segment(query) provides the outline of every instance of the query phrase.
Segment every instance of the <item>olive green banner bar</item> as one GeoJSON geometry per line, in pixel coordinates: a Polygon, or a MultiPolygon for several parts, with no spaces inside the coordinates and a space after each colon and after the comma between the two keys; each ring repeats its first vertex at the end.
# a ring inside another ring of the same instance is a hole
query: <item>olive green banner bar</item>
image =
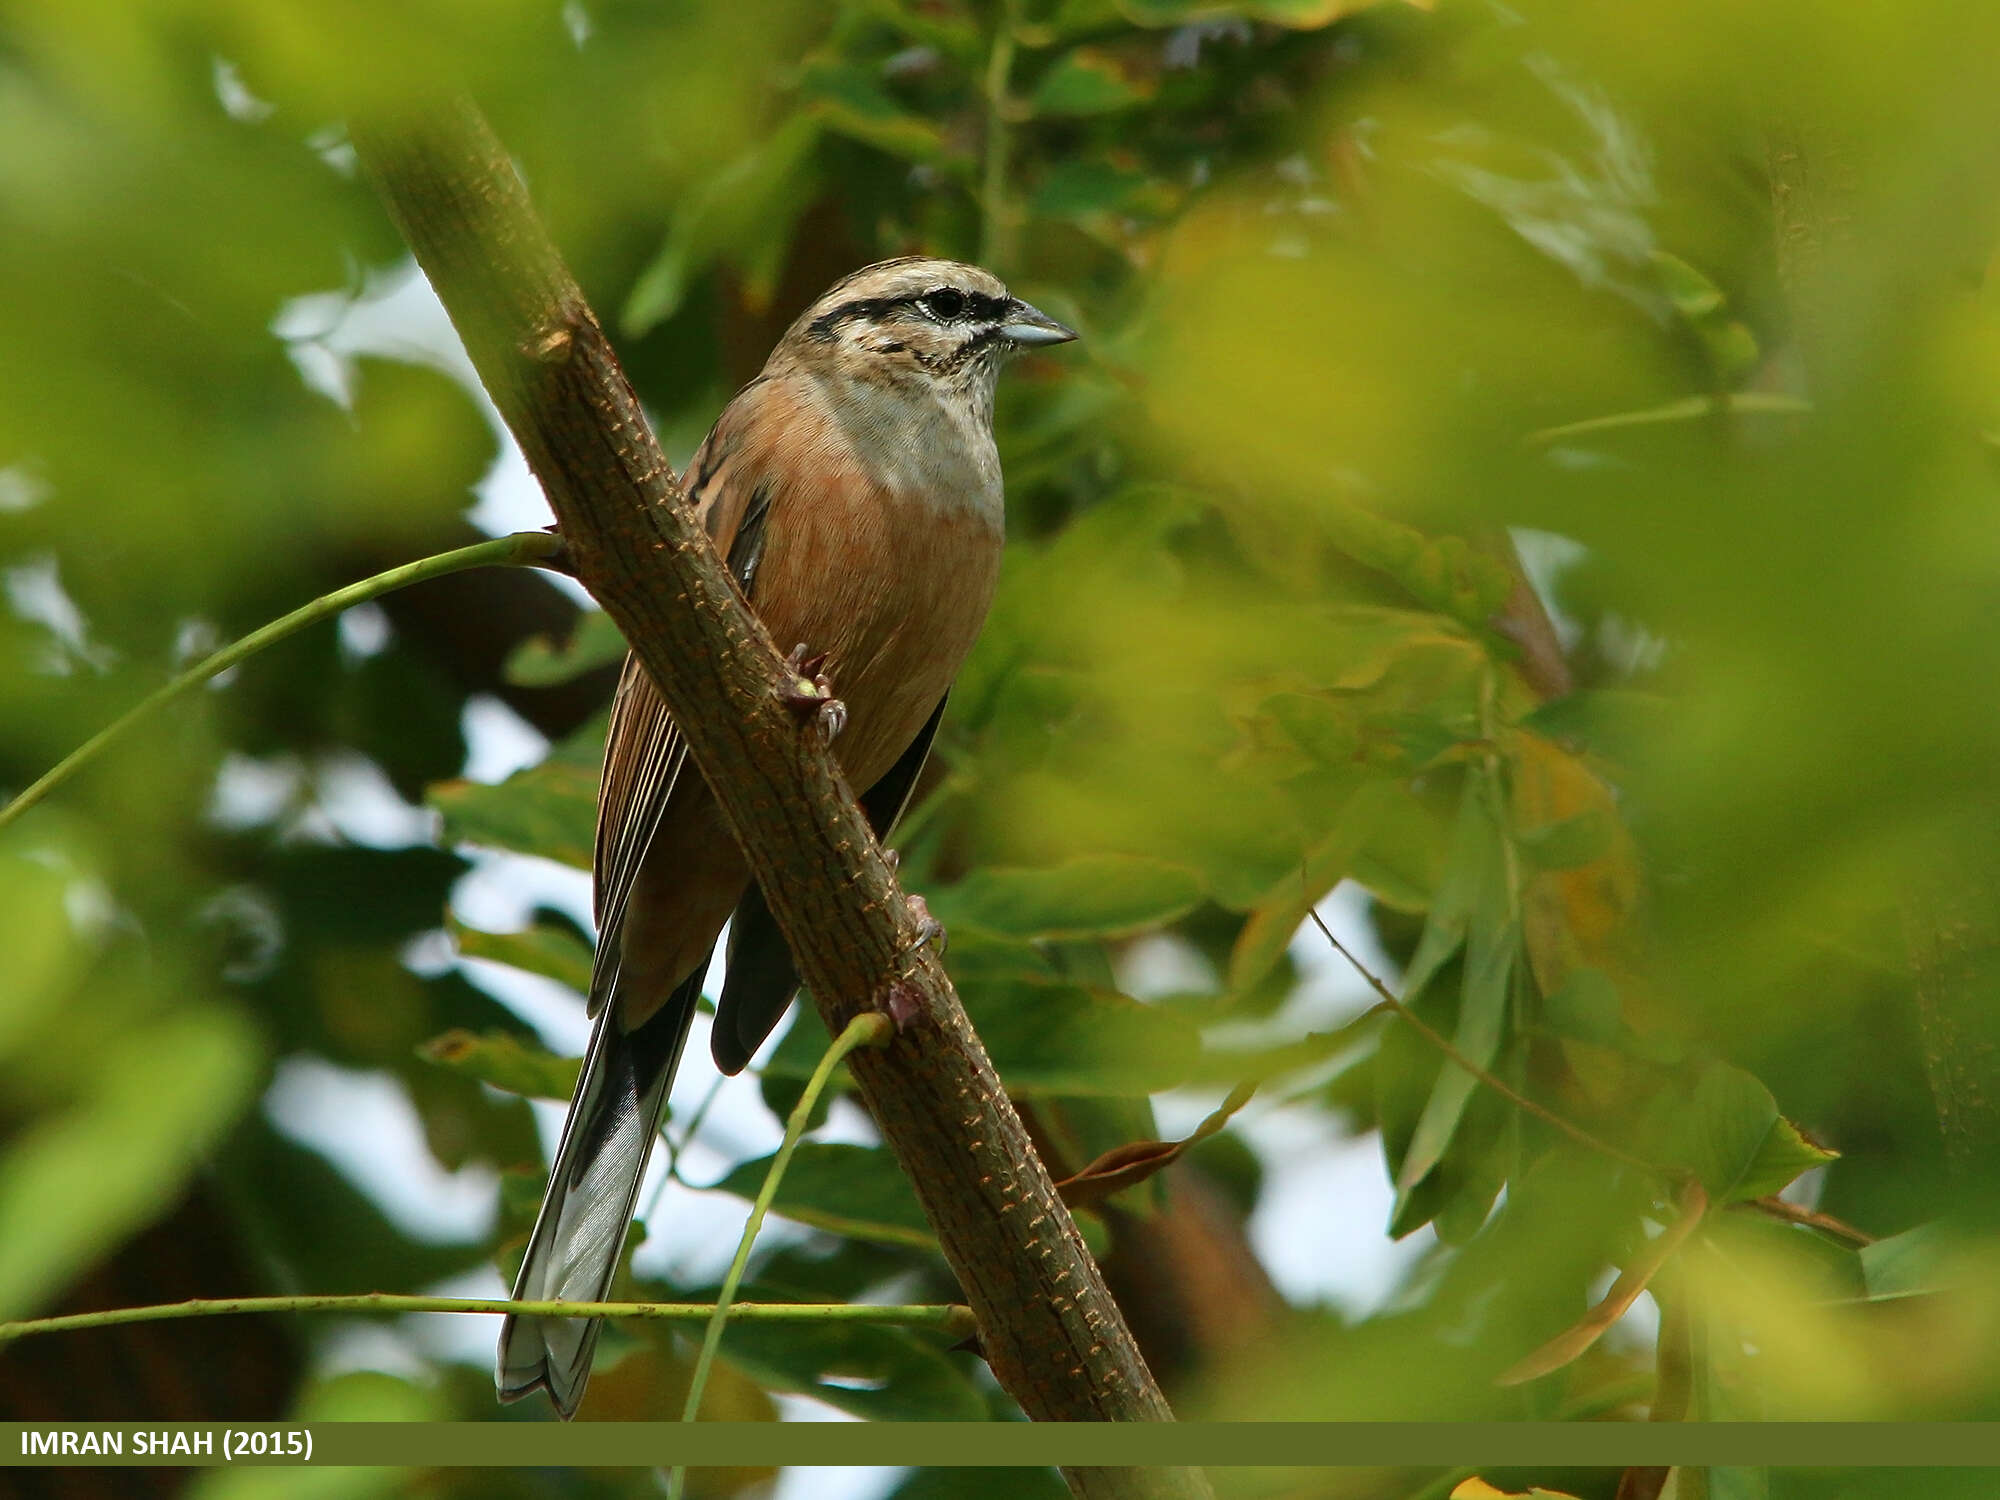
{"type": "Polygon", "coordinates": [[[1180,1424],[766,1423],[639,1424],[500,1421],[491,1423],[107,1424],[0,1423],[0,1465],[201,1465],[231,1463],[438,1467],[538,1465],[589,1467],[810,1465],[1020,1466],[1390,1466],[1441,1469],[1456,1467],[1686,1465],[1821,1468],[1905,1466],[2000,1467],[2000,1423],[1910,1424],[1658,1424],[1184,1423],[1180,1424]]]}

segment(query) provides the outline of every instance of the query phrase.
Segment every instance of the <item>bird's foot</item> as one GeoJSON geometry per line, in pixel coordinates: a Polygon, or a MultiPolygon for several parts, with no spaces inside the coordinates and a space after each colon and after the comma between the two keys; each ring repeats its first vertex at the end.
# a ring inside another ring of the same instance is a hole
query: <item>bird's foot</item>
{"type": "Polygon", "coordinates": [[[910,914],[917,922],[917,938],[911,946],[912,950],[933,943],[941,955],[945,952],[948,940],[945,928],[930,914],[926,901],[921,895],[910,894],[905,897],[910,914]]]}
{"type": "Polygon", "coordinates": [[[795,646],[787,658],[786,665],[789,681],[784,695],[787,705],[802,718],[813,717],[829,741],[837,737],[847,725],[847,709],[843,701],[834,695],[830,679],[824,670],[827,653],[812,654],[804,643],[795,646]]]}

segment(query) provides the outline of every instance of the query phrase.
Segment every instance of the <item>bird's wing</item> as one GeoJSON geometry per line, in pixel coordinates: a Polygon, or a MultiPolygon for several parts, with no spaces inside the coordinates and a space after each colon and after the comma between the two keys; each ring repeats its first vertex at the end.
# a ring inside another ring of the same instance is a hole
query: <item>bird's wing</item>
{"type": "Polygon", "coordinates": [[[599,799],[595,841],[593,897],[598,936],[589,991],[589,1014],[596,1016],[615,989],[622,947],[623,925],[632,885],[686,762],[686,745],[637,656],[628,652],[611,711],[599,799]]]}
{"type": "MultiPolygon", "coordinates": [[[[589,1014],[596,1016],[616,988],[624,922],[634,881],[686,765],[686,743],[637,656],[628,652],[610,714],[599,797],[593,863],[593,907],[599,933],[589,990],[589,1014]]],[[[726,413],[688,466],[688,495],[746,598],[751,598],[773,490],[738,463],[741,434],[726,413]]]]}

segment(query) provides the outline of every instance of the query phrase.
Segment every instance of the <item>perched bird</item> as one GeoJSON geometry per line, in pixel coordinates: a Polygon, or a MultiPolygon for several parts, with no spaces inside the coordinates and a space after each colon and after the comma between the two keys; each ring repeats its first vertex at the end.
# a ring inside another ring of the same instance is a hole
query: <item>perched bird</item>
{"type": "MultiPolygon", "coordinates": [[[[998,577],[1004,492],[991,425],[997,372],[1011,353],[1076,337],[979,267],[908,257],[872,265],[839,282],[791,326],[758,376],[731,400],[689,465],[685,489],[744,593],[775,639],[824,656],[824,672],[847,713],[833,750],[879,837],[896,821],[926,759],[951,684],[982,625],[998,577]]],[[[793,960],[716,802],[644,669],[628,655],[610,716],[594,854],[594,904],[599,936],[588,1001],[595,1025],[545,1195],[514,1290],[515,1300],[603,1300],[609,1292],[658,1125],[719,932],[732,917],[726,976],[711,1035],[714,1060],[725,1073],[739,1072],[775,1025],[799,988],[793,960]]],[[[573,1416],[586,1385],[601,1320],[508,1316],[499,1339],[496,1382],[503,1401],[545,1388],[562,1417],[573,1416]]]]}

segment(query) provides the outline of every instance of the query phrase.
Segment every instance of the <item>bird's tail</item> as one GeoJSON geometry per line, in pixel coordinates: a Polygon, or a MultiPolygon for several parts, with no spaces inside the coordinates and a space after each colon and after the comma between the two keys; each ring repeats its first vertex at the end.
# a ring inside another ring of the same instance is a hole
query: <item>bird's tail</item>
{"type": "MultiPolygon", "coordinates": [[[[514,1300],[605,1301],[620,1258],[662,1112],[700,994],[705,963],[683,982],[656,1014],[632,1032],[621,1028],[615,996],[599,1013],[537,1220],[513,1292],[514,1300]]],[[[496,1381],[499,1398],[509,1402],[544,1387],[562,1418],[572,1418],[584,1392],[602,1319],[508,1315],[498,1342],[496,1381]]]]}

